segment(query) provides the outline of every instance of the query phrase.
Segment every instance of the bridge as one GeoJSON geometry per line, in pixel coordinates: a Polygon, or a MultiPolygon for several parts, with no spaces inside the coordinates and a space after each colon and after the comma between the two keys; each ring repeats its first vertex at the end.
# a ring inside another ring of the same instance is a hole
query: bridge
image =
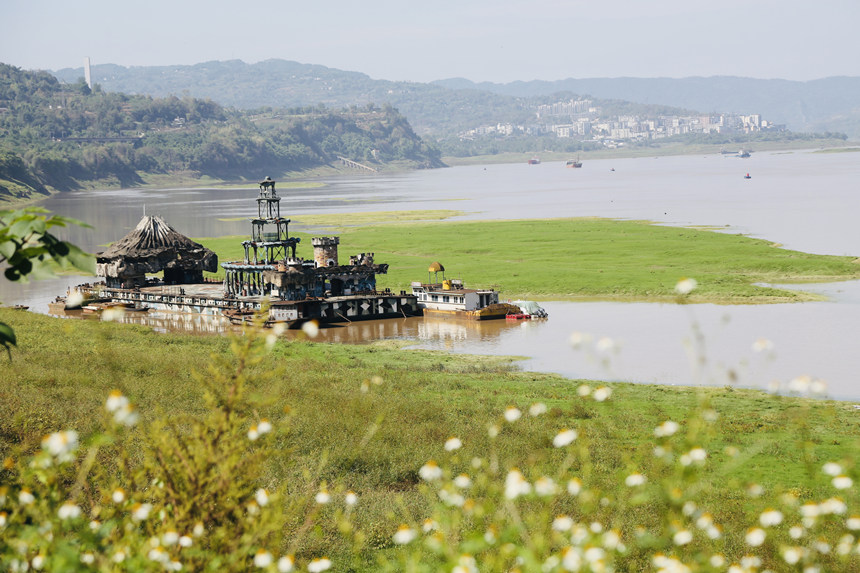
{"type": "Polygon", "coordinates": [[[374,168],[351,160],[341,156],[338,156],[338,159],[345,165],[352,168],[364,169],[376,173],[379,171],[374,168]]]}

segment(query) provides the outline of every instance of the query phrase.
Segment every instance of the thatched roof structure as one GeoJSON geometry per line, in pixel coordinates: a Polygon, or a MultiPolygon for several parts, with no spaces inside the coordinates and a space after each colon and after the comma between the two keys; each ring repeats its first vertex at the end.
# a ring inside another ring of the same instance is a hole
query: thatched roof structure
{"type": "Polygon", "coordinates": [[[140,277],[148,273],[156,273],[165,270],[165,278],[169,275],[177,278],[191,274],[202,276],[202,271],[216,272],[218,268],[218,261],[215,253],[174,230],[159,216],[144,216],[135,229],[118,241],[114,243],[105,251],[97,255],[97,272],[100,276],[118,278],[140,277]]]}

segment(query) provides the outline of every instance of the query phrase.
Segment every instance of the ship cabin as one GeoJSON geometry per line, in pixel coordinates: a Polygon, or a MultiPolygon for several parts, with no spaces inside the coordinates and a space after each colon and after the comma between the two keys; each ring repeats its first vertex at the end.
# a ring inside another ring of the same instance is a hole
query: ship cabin
{"type": "Polygon", "coordinates": [[[445,279],[440,283],[433,283],[429,284],[418,282],[412,282],[412,293],[417,296],[417,303],[419,308],[444,311],[476,311],[499,303],[499,293],[492,289],[466,289],[461,279],[445,279]]]}

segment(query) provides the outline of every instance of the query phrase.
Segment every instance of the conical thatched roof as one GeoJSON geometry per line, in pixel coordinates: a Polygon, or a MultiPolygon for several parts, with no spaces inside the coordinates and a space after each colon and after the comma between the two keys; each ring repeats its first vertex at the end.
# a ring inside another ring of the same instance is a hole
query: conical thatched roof
{"type": "Polygon", "coordinates": [[[97,264],[99,275],[113,277],[132,276],[172,269],[217,271],[217,254],[176,231],[159,216],[144,216],[134,230],[118,241],[111,245],[109,249],[97,256],[97,264]]]}

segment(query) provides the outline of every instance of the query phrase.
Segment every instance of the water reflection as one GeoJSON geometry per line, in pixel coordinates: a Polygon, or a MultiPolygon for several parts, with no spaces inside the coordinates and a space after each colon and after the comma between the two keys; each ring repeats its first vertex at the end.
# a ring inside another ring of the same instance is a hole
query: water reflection
{"type": "MultiPolygon", "coordinates": [[[[328,180],[323,188],[283,190],[282,212],[287,216],[413,209],[461,209],[465,219],[494,219],[597,216],[650,220],[674,225],[713,225],[783,243],[790,248],[825,254],[860,255],[860,235],[856,231],[855,213],[860,209],[860,165],[855,154],[757,153],[747,160],[716,156],[589,160],[580,171],[565,169],[562,163],[493,165],[328,180]],[[745,171],[752,171],[753,180],[742,180],[745,171]]],[[[554,372],[573,378],[592,378],[668,384],[738,384],[763,388],[775,380],[783,384],[804,373],[827,381],[833,397],[860,398],[860,355],[857,351],[856,325],[860,323],[860,282],[802,287],[827,294],[833,302],[755,306],[675,305],[628,303],[546,303],[549,321],[511,324],[498,321],[465,324],[441,319],[398,319],[356,323],[321,330],[321,342],[352,343],[391,338],[415,341],[415,346],[465,353],[528,356],[520,365],[527,370],[554,372]],[[567,341],[574,330],[615,340],[616,353],[572,349],[567,341]],[[683,341],[694,341],[693,328],[703,331],[705,367],[693,369],[683,341]],[[761,336],[774,342],[773,355],[752,352],[752,344],[761,336]]],[[[251,184],[247,189],[199,189],[88,191],[58,194],[42,204],[51,211],[90,222],[94,229],[69,228],[67,238],[89,250],[100,250],[132,229],[144,214],[168,214],[167,221],[186,236],[199,237],[248,234],[248,209],[259,191],[251,184]]],[[[62,278],[23,285],[0,280],[0,302],[23,305],[47,313],[47,303],[80,278],[62,278]]],[[[161,318],[155,328],[169,330],[189,325],[198,332],[220,332],[229,327],[179,315],[161,318]]]]}

